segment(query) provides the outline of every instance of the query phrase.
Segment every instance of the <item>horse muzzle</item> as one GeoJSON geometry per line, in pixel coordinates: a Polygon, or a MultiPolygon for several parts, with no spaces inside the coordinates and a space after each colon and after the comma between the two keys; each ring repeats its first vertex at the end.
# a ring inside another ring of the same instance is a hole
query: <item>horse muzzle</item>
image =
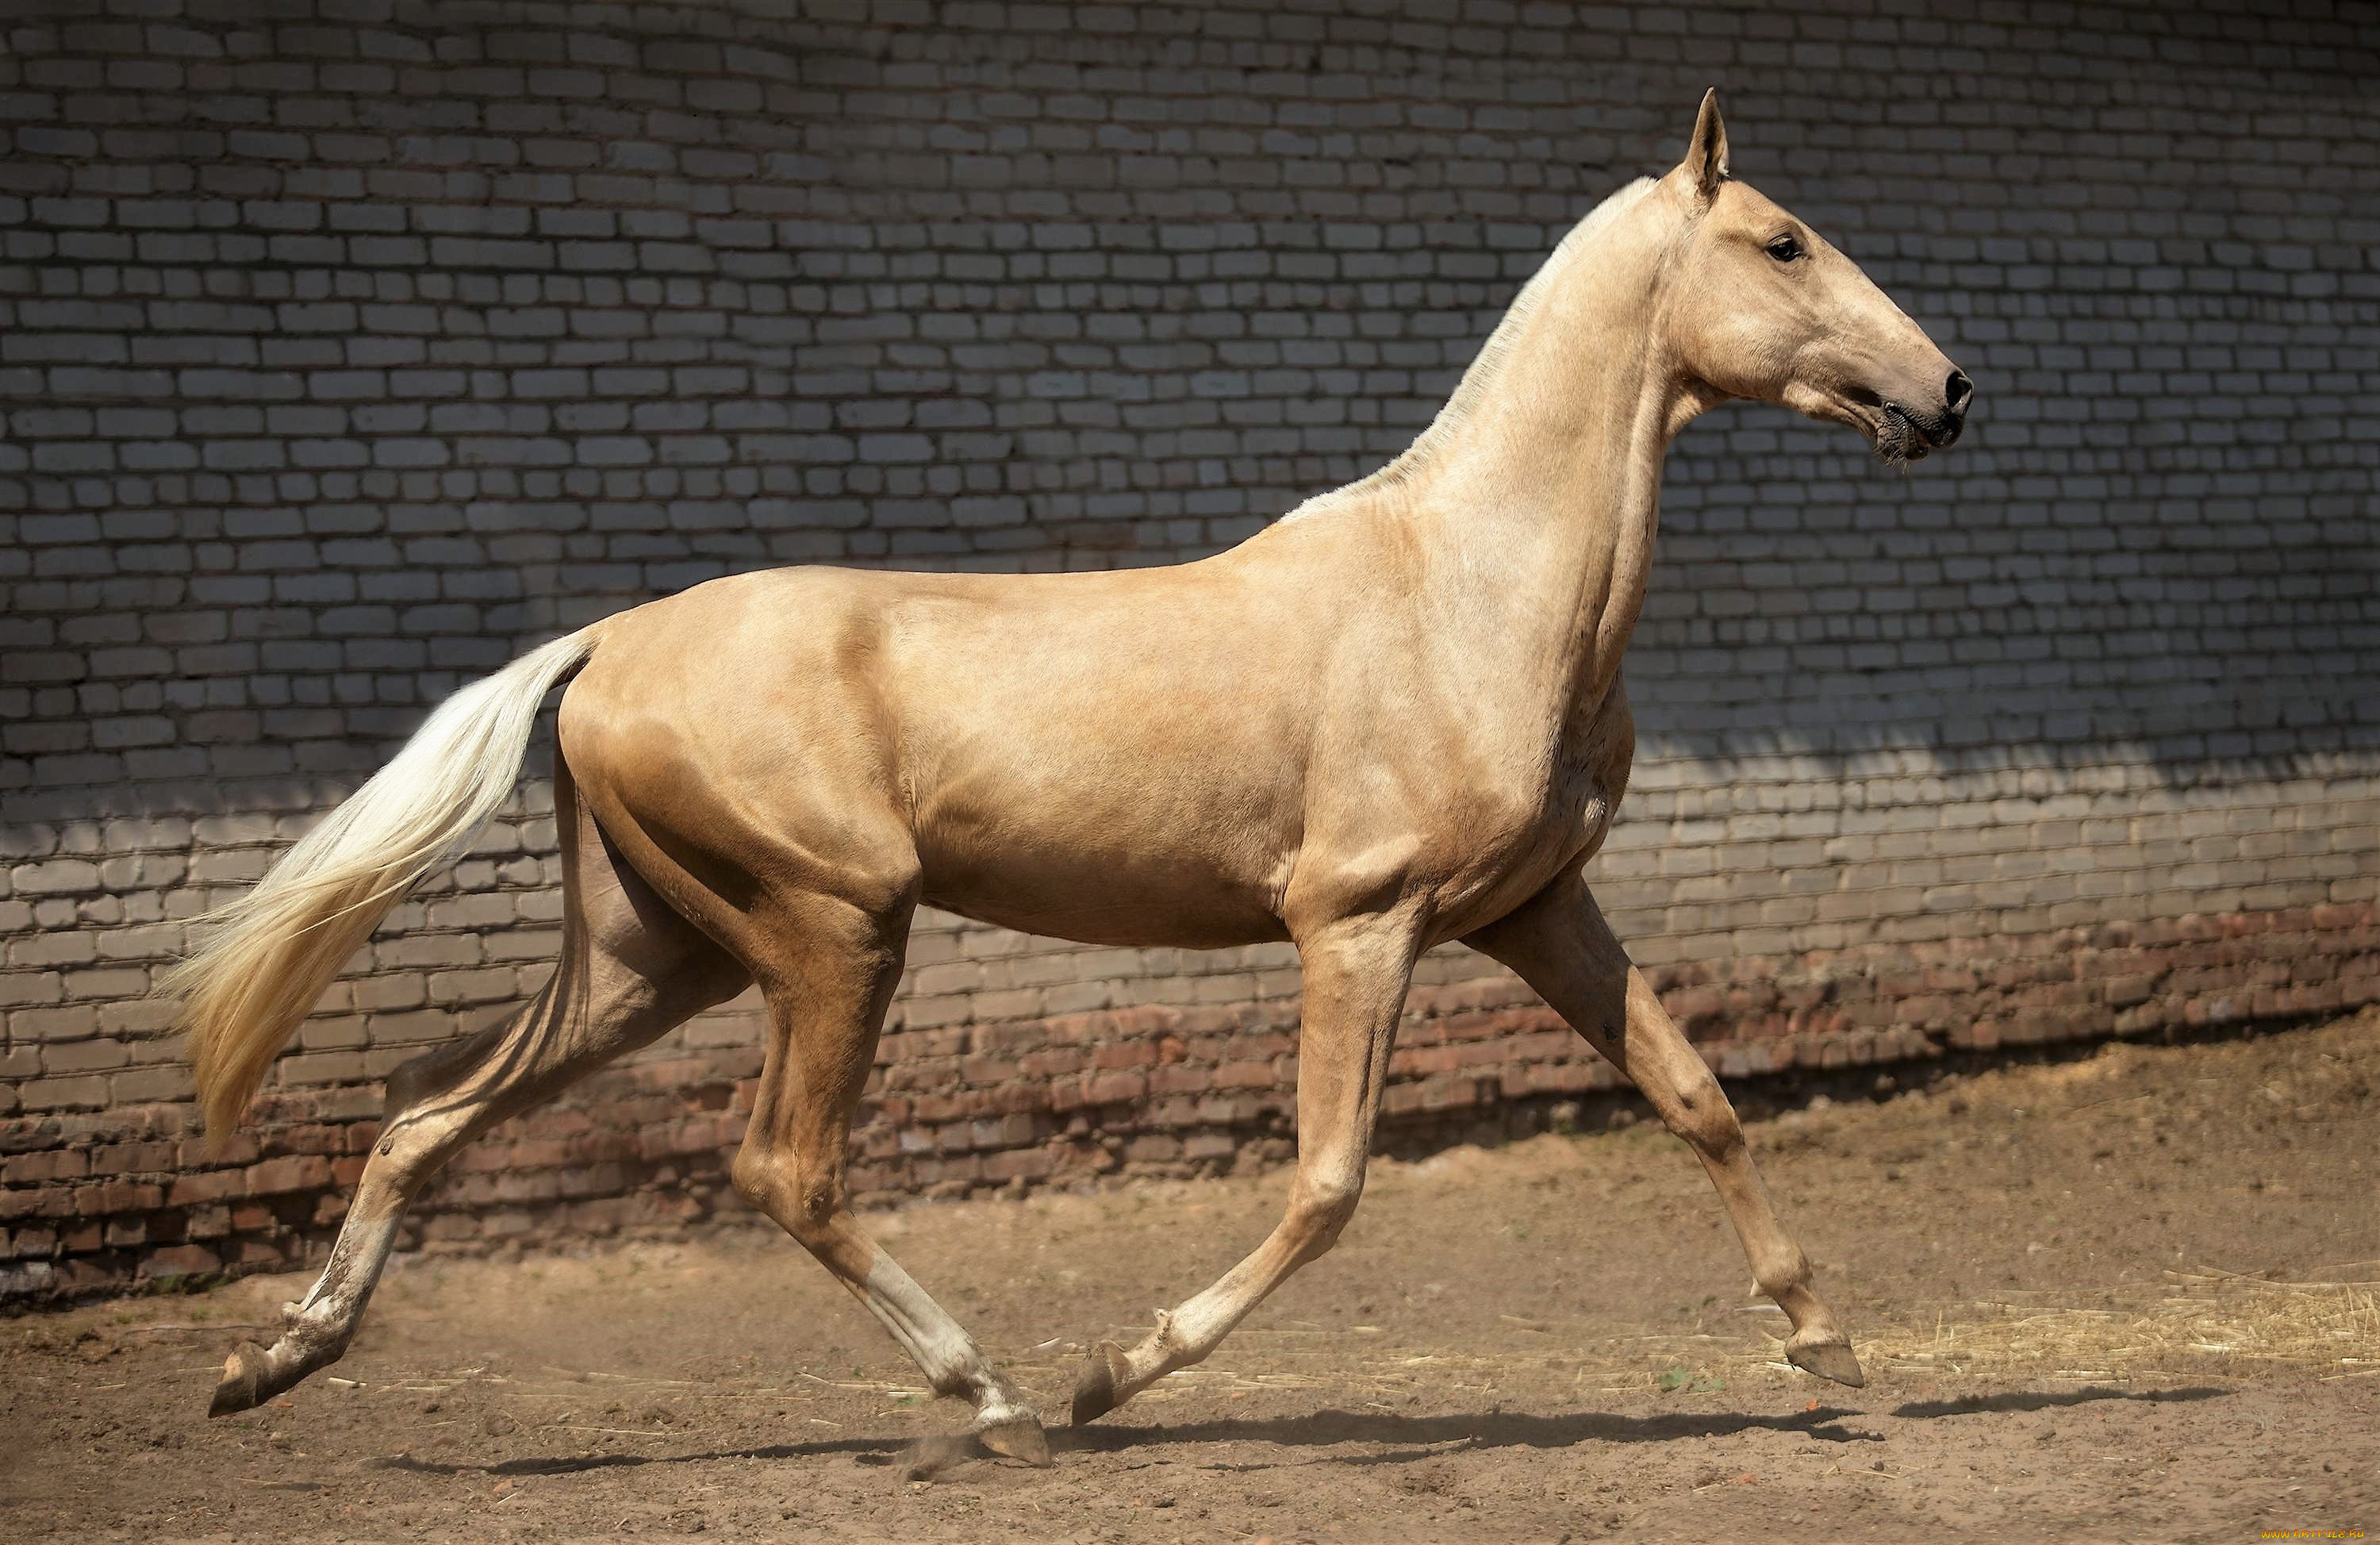
{"type": "Polygon", "coordinates": [[[1885,419],[1900,430],[1900,450],[1907,459],[1920,459],[1931,450],[1948,448],[1960,439],[1973,395],[1973,383],[1963,372],[1953,368],[1945,381],[1941,407],[1928,411],[1888,396],[1880,403],[1885,419]]]}

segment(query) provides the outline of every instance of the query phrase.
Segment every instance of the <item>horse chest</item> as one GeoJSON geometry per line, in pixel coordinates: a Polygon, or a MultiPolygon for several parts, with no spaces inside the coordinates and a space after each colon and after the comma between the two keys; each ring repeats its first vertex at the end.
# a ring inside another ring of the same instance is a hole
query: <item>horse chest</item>
{"type": "Polygon", "coordinates": [[[1599,849],[1626,786],[1633,750],[1633,722],[1623,692],[1615,689],[1604,701],[1574,711],[1566,720],[1548,753],[1535,760],[1542,772],[1500,789],[1489,802],[1501,818],[1478,822],[1468,863],[1445,898],[1458,917],[1477,914],[1481,922],[1522,902],[1579,859],[1599,849]]]}
{"type": "Polygon", "coordinates": [[[1436,910],[1449,937],[1492,920],[1525,901],[1602,841],[1619,797],[1602,764],[1574,765],[1559,757],[1552,767],[1532,779],[1516,779],[1494,788],[1475,788],[1453,799],[1435,884],[1436,910]]]}

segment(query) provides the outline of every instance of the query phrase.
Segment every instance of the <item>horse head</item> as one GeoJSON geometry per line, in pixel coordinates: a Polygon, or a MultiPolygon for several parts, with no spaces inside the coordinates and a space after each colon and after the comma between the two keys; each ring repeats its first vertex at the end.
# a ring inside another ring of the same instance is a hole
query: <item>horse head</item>
{"type": "Polygon", "coordinates": [[[1657,191],[1678,208],[1680,236],[1664,288],[1665,322],[1671,351],[1686,373],[1711,395],[1776,403],[1859,430],[1888,463],[1914,461],[1958,440],[1973,398],[1973,383],[1861,269],[1799,218],[1730,175],[1728,137],[1713,92],[1705,96],[1684,161],[1658,181],[1657,191]]]}

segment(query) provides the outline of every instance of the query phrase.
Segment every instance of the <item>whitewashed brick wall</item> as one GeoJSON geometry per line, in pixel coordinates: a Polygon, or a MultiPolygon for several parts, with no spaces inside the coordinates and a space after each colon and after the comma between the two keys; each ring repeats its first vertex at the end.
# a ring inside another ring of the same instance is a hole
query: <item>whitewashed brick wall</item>
{"type": "MultiPolygon", "coordinates": [[[[188,916],[373,769],[433,701],[556,629],[733,569],[801,561],[1021,569],[1170,562],[1212,552],[1402,448],[1560,234],[1622,180],[1674,162],[1704,86],[1721,87],[1741,175],[1813,220],[1898,297],[1979,384],[1968,440],[1905,476],[1875,467],[1852,437],[1762,407],[1730,407],[1687,432],[1671,458],[1655,590],[1628,668],[1645,738],[1635,786],[1599,871],[1618,924],[1670,985],[1872,978],[1927,961],[2210,917],[2369,930],[2379,811],[2380,35],[2358,6],[1718,4],[517,4],[380,0],[91,0],[7,6],[0,36],[0,1116],[35,1158],[188,1092],[146,986],[188,916]]],[[[284,1090],[346,1090],[532,989],[554,950],[552,836],[536,784],[475,861],[401,910],[281,1068],[284,1090]]],[[[927,918],[894,1025],[920,1032],[1141,1005],[1279,1004],[1295,991],[1289,953],[1087,950],[927,918]]],[[[745,1068],[752,1027],[731,1012],[656,1050],[672,1065],[745,1068]]],[[[1876,1011],[1940,1040],[1978,1011],[1953,987],[1876,1011]]],[[[2238,1015],[2317,1010],[2321,979],[2291,989],[2238,1015]]],[[[1424,979],[1450,991],[1488,975],[1447,955],[1424,979]]]]}

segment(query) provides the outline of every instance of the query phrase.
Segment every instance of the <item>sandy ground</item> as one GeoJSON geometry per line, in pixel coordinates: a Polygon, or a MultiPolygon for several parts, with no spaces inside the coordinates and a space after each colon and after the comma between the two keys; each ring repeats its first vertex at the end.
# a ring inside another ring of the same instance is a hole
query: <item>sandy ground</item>
{"type": "MultiPolygon", "coordinates": [[[[907,1445],[962,1425],[961,1408],[931,1400],[867,1316],[788,1242],[748,1230],[520,1261],[400,1261],[344,1364],[258,1412],[208,1423],[201,1415],[227,1344],[304,1285],[292,1277],[0,1322],[0,1534],[11,1539],[585,1540],[701,1533],[730,1539],[940,1540],[2256,1540],[2266,1530],[2380,1529],[2380,1017],[2248,1040],[2179,1048],[2108,1047],[2079,1062],[1989,1072],[1885,1101],[1793,1112],[1750,1128],[1772,1189],[1867,1359],[1869,1386],[1850,1392],[1786,1368],[1716,1198],[1683,1146],[1648,1127],[1377,1164],[1363,1210],[1338,1250],[1275,1296],[1215,1356],[1082,1433],[1055,1432],[1051,1469],[968,1457],[925,1482],[904,1478],[907,1445]]],[[[1014,1200],[920,1205],[873,1221],[893,1249],[1061,1423],[1080,1349],[1208,1283],[1270,1226],[1287,1187],[1277,1175],[1014,1200]]]]}

